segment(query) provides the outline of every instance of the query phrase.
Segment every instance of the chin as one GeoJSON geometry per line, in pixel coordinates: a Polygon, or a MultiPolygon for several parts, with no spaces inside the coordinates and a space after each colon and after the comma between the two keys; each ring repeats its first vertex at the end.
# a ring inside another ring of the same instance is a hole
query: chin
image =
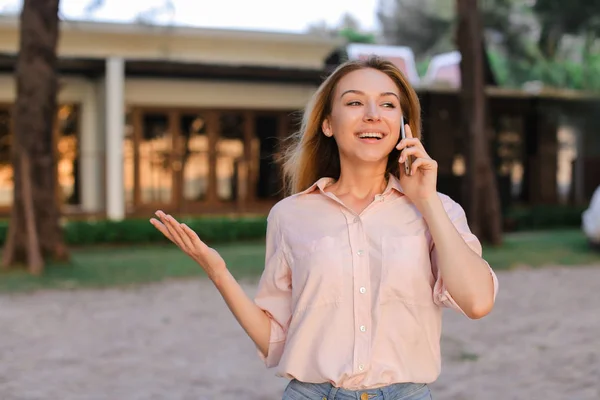
{"type": "Polygon", "coordinates": [[[382,154],[362,154],[352,157],[352,164],[370,164],[377,165],[382,164],[387,165],[388,158],[388,154],[382,154]]]}

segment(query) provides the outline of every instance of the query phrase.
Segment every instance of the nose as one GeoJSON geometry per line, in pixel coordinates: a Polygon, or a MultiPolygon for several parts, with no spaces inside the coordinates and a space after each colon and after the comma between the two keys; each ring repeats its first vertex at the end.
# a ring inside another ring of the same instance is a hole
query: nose
{"type": "Polygon", "coordinates": [[[372,102],[369,102],[365,108],[364,118],[363,118],[366,122],[370,122],[379,121],[380,117],[378,108],[376,104],[372,102]]]}

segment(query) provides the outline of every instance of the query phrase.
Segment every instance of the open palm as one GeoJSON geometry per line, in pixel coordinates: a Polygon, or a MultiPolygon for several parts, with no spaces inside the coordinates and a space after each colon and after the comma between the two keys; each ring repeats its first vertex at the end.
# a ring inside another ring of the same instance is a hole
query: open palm
{"type": "Polygon", "coordinates": [[[193,230],[183,223],[179,223],[175,218],[159,210],[155,213],[158,218],[151,218],[150,222],[162,233],[182,250],[190,257],[199,264],[211,279],[226,270],[226,266],[224,260],[216,250],[206,245],[193,230]]]}

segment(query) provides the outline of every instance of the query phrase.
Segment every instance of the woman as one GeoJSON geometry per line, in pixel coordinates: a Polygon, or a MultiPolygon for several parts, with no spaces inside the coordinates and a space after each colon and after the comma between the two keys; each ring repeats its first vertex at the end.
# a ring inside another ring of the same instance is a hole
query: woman
{"type": "Polygon", "coordinates": [[[452,307],[475,320],[491,312],[497,292],[497,277],[481,256],[480,242],[469,230],[463,209],[454,201],[436,191],[437,163],[430,158],[420,142],[420,106],[416,94],[400,71],[392,63],[375,58],[342,64],[317,90],[305,113],[300,133],[286,155],[284,171],[288,187],[293,194],[276,204],[269,214],[266,244],[266,263],[255,299],[251,301],[233,278],[219,254],[205,245],[188,227],[159,211],[152,223],[202,266],[221,294],[236,318],[256,345],[264,362],[291,380],[283,395],[283,399],[430,399],[431,395],[427,385],[438,377],[440,370],[441,307],[452,307]],[[409,158],[412,162],[409,174],[402,167],[409,158]],[[407,138],[399,140],[403,120],[407,138]]]}

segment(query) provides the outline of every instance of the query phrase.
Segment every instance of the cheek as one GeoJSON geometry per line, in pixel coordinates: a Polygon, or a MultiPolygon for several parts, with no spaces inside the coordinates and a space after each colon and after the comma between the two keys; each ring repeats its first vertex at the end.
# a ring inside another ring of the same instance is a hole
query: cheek
{"type": "Polygon", "coordinates": [[[355,129],[357,122],[356,123],[357,118],[350,113],[344,113],[333,116],[331,123],[332,130],[334,133],[336,140],[342,141],[347,141],[354,136],[355,129]]]}

